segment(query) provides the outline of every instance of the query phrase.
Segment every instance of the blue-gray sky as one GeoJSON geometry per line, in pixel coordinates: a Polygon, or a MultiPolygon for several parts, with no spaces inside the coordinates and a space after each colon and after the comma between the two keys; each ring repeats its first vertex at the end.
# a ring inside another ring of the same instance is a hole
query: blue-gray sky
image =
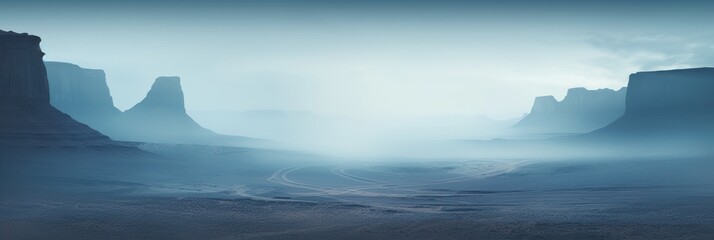
{"type": "Polygon", "coordinates": [[[121,109],[129,108],[143,97],[155,78],[161,75],[181,75],[188,108],[192,110],[232,110],[265,109],[307,110],[320,113],[375,117],[452,114],[485,114],[499,118],[516,117],[528,111],[535,96],[552,94],[559,98],[571,87],[618,88],[626,85],[628,74],[636,71],[714,65],[714,49],[711,43],[714,4],[707,1],[521,1],[388,1],[77,1],[0,1],[0,29],[31,33],[42,37],[46,60],[73,62],[87,68],[104,68],[116,105],[121,109]]]}

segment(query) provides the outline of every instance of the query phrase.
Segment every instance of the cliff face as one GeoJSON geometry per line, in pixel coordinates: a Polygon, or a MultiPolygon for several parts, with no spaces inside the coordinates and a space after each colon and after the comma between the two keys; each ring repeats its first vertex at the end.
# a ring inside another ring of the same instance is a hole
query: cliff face
{"type": "Polygon", "coordinates": [[[179,77],[158,77],[143,100],[130,109],[121,114],[116,121],[116,130],[110,131],[109,135],[117,139],[132,141],[165,142],[169,143],[186,142],[198,142],[194,140],[216,135],[213,132],[202,127],[197,123],[186,113],[184,105],[184,97],[179,77]]]}
{"type": "Polygon", "coordinates": [[[36,36],[11,32],[7,32],[0,30],[0,97],[3,101],[24,102],[32,101],[41,102],[45,102],[49,100],[49,91],[45,68],[41,58],[45,55],[39,48],[40,38],[36,36]]]}
{"type": "Polygon", "coordinates": [[[537,113],[535,114],[546,113],[554,113],[558,111],[557,106],[559,102],[552,96],[540,96],[535,98],[534,103],[531,110],[531,113],[537,113]]]}
{"type": "Polygon", "coordinates": [[[113,143],[107,137],[62,113],[50,105],[49,91],[46,70],[42,60],[44,54],[39,47],[40,38],[32,35],[0,31],[0,146],[63,146],[104,145],[113,143]]]}
{"type": "Polygon", "coordinates": [[[640,115],[683,114],[687,115],[692,114],[698,115],[707,114],[712,114],[714,111],[714,68],[698,68],[694,69],[688,69],[650,72],[640,72],[630,75],[629,86],[631,90],[627,97],[627,107],[626,114],[631,115],[640,115]]]}
{"type": "Polygon", "coordinates": [[[629,133],[648,134],[655,134],[666,133],[671,134],[704,135],[714,133],[714,68],[697,68],[689,69],[647,72],[639,72],[631,75],[628,86],[629,90],[627,97],[626,111],[624,115],[613,123],[598,131],[598,133],[610,133],[625,134],[629,133]]]}
{"type": "Polygon", "coordinates": [[[592,112],[615,111],[623,113],[625,108],[624,104],[627,93],[627,88],[621,88],[620,90],[616,91],[609,89],[588,90],[584,88],[570,88],[568,91],[566,96],[559,106],[561,112],[592,112]]]}
{"type": "Polygon", "coordinates": [[[623,88],[617,91],[609,89],[589,90],[582,88],[573,88],[568,90],[566,97],[562,101],[558,101],[552,96],[544,96],[536,98],[530,113],[515,125],[514,128],[530,133],[579,133],[592,131],[607,125],[623,115],[625,107],[625,99],[627,88],[623,88]]]}
{"type": "Polygon", "coordinates": [[[93,128],[103,132],[109,127],[110,121],[121,113],[113,104],[113,100],[110,94],[106,81],[105,75],[103,70],[85,69],[73,64],[58,62],[45,62],[48,77],[50,92],[50,102],[54,107],[63,112],[68,114],[77,120],[88,125],[93,128]]]}

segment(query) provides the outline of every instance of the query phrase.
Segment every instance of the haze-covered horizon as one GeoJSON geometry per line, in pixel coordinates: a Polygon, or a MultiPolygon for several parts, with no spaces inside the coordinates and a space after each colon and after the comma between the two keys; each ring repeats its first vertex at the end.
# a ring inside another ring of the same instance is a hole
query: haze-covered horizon
{"type": "Polygon", "coordinates": [[[461,1],[446,4],[427,1],[382,3],[376,0],[358,3],[322,1],[213,1],[197,3],[186,1],[126,1],[121,3],[78,1],[58,3],[50,1],[9,2],[0,9],[0,29],[31,33],[43,37],[42,46],[46,61],[70,62],[86,68],[104,69],[115,105],[122,110],[130,108],[143,98],[157,76],[180,76],[186,97],[186,108],[193,112],[268,109],[291,111],[309,111],[319,114],[381,119],[413,116],[464,115],[485,115],[497,119],[518,118],[529,111],[535,96],[550,95],[562,100],[568,88],[578,87],[618,89],[626,85],[628,74],[640,71],[707,66],[714,65],[711,46],[704,44],[713,34],[705,27],[713,20],[703,2],[670,4],[648,1],[606,4],[586,3],[570,4],[563,1],[550,1],[540,4],[516,1],[511,4],[461,1]]]}
{"type": "Polygon", "coordinates": [[[301,239],[440,240],[485,239],[714,239],[714,79],[713,2],[695,1],[483,1],[205,0],[94,0],[0,0],[0,235],[2,239],[301,239]]]}

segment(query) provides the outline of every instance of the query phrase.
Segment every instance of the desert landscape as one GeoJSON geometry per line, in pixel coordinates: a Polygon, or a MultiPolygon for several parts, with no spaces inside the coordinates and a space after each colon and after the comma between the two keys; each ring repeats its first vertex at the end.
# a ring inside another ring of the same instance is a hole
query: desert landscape
{"type": "MultiPolygon", "coordinates": [[[[252,45],[214,48],[210,43],[180,45],[183,40],[223,32],[210,30],[150,48],[184,49],[183,58],[164,57],[168,63],[141,62],[156,56],[138,43],[152,39],[121,41],[117,52],[143,51],[143,55],[122,59],[123,54],[107,49],[108,60],[101,54],[61,42],[82,39],[32,25],[17,14],[11,27],[37,29],[40,33],[23,33],[0,24],[0,145],[0,239],[564,239],[714,239],[714,69],[711,63],[692,56],[701,52],[698,43],[689,43],[689,59],[673,53],[675,63],[624,68],[603,64],[613,74],[632,69],[610,88],[580,87],[596,85],[602,71],[586,67],[604,63],[588,61],[573,71],[583,71],[587,81],[536,81],[531,75],[507,68],[522,80],[424,80],[419,74],[452,73],[495,71],[501,67],[444,66],[438,71],[414,62],[406,67],[380,62],[384,57],[367,56],[358,75],[349,75],[353,68],[327,67],[334,52],[320,36],[376,54],[383,49],[333,33],[361,36],[361,31],[382,33],[382,27],[411,18],[414,13],[426,14],[428,24],[413,29],[442,33],[436,53],[449,52],[442,43],[453,39],[441,21],[459,19],[462,10],[424,2],[413,6],[413,13],[391,5],[324,5],[305,0],[295,14],[306,16],[317,13],[340,24],[354,24],[346,19],[374,14],[377,24],[346,33],[329,25],[298,21],[295,26],[322,29],[309,40],[273,38],[273,27],[291,26],[289,13],[264,29],[242,29],[271,41],[254,41],[252,45]],[[343,76],[343,82],[285,81],[280,74],[235,75],[249,80],[195,79],[197,73],[217,74],[228,69],[249,68],[262,64],[279,72],[293,69],[272,61],[297,54],[296,69],[343,76]],[[176,71],[189,77],[145,71],[137,73],[154,76],[137,87],[113,70],[128,66],[176,71]],[[286,51],[256,53],[254,62],[232,65],[219,52],[237,48],[249,55],[251,47],[286,51]],[[529,111],[516,117],[508,107],[528,105],[529,111]],[[480,103],[465,111],[460,110],[467,98],[480,103]],[[80,63],[106,63],[108,69],[89,68],[80,63]],[[559,89],[551,95],[534,95],[544,89],[559,89]],[[327,46],[318,52],[292,50],[327,46]],[[394,72],[406,75],[388,81],[394,72]],[[211,67],[184,67],[188,63],[211,67]],[[491,116],[509,112],[508,118],[491,116]],[[262,59],[262,53],[279,57],[262,59]]],[[[238,23],[271,15],[278,5],[219,2],[222,8],[180,1],[183,5],[148,3],[147,7],[184,13],[196,7],[238,23]]],[[[116,16],[130,16],[127,6],[141,6],[133,2],[122,5],[98,3],[76,13],[102,6],[119,9],[116,16]]],[[[462,5],[470,13],[485,8],[511,16],[501,5],[462,5]]],[[[537,16],[578,19],[525,4],[537,16]]],[[[167,31],[151,30],[159,36],[174,34],[175,23],[156,23],[167,31]]],[[[410,34],[407,24],[386,35],[398,39],[410,34]]],[[[672,8],[676,14],[698,13],[703,8],[672,8]]],[[[344,51],[344,62],[363,55],[350,48],[344,51]]],[[[617,42],[618,54],[641,46],[617,42]]],[[[112,39],[95,30],[97,45],[112,39]]],[[[521,42],[526,50],[549,46],[521,42]]],[[[390,44],[413,43],[386,38],[390,44]]],[[[189,14],[189,22],[206,20],[189,14]]],[[[587,48],[582,55],[600,55],[587,48]]],[[[397,55],[408,63],[410,54],[397,55]]],[[[14,9],[24,9],[30,5],[16,4],[14,9]]],[[[118,21],[112,30],[123,31],[118,21]]]]}

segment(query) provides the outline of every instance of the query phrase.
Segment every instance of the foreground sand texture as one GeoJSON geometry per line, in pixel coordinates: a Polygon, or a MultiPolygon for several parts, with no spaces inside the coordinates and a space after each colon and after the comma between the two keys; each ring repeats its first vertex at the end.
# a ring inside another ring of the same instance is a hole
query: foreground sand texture
{"type": "Polygon", "coordinates": [[[631,159],[624,161],[609,159],[569,159],[565,161],[534,161],[459,159],[417,162],[337,164],[321,157],[301,153],[204,146],[152,144],[140,147],[154,154],[106,150],[48,149],[41,151],[12,153],[3,158],[3,193],[0,206],[0,230],[12,239],[371,239],[709,239],[714,233],[714,187],[711,180],[712,161],[708,158],[678,159],[631,159]]]}

